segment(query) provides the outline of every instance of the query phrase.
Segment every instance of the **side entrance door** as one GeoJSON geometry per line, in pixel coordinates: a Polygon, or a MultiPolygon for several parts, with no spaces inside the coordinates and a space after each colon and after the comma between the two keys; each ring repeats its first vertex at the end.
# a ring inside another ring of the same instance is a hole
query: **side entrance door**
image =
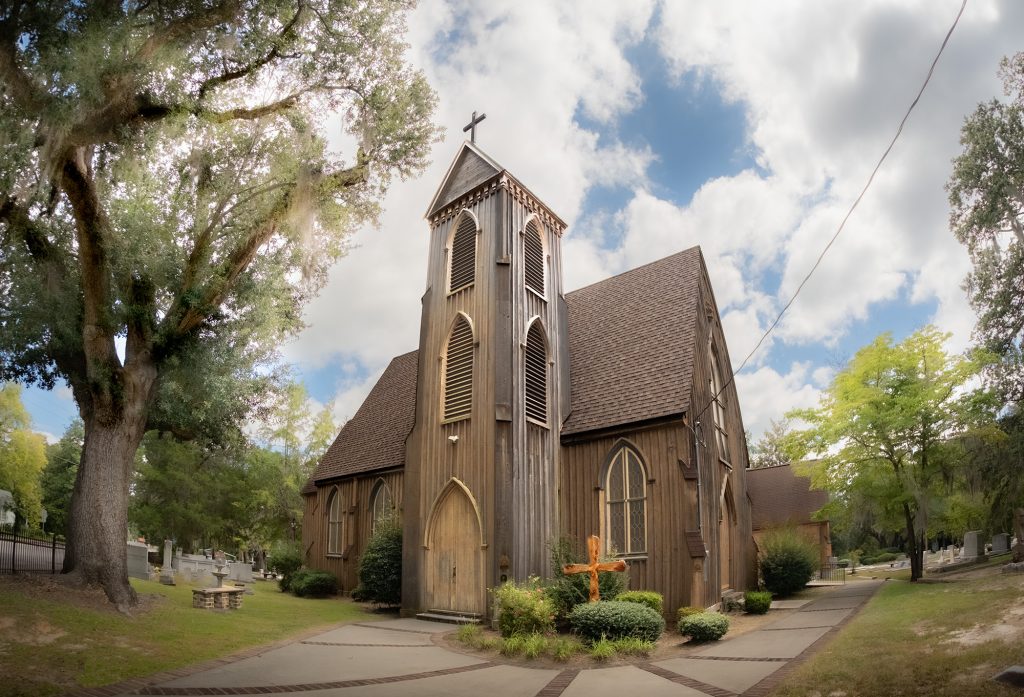
{"type": "Polygon", "coordinates": [[[425,553],[426,589],[426,608],[483,614],[482,594],[483,590],[480,528],[476,511],[471,500],[462,487],[452,483],[436,503],[431,518],[425,553]]]}

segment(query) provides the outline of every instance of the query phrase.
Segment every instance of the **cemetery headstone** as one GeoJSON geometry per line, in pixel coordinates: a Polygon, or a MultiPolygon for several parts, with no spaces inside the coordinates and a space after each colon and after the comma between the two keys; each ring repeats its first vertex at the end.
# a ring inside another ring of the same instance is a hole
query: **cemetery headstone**
{"type": "Polygon", "coordinates": [[[160,582],[165,585],[175,585],[172,557],[172,550],[173,542],[170,540],[164,540],[163,561],[161,569],[160,582]]]}
{"type": "Polygon", "coordinates": [[[992,540],[992,554],[998,554],[1008,552],[1010,548],[1009,545],[1010,538],[1008,533],[999,533],[994,536],[992,540]]]}
{"type": "Polygon", "coordinates": [[[962,558],[965,561],[973,560],[984,556],[984,552],[981,541],[981,531],[967,531],[964,536],[964,544],[962,558]]]}
{"type": "Polygon", "coordinates": [[[132,541],[127,541],[127,556],[128,576],[134,578],[145,580],[149,580],[148,547],[146,544],[132,541]]]}

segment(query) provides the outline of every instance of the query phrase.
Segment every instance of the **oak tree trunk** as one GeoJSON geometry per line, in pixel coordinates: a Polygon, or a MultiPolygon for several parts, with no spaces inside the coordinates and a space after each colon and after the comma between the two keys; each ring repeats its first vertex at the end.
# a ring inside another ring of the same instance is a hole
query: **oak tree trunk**
{"type": "Polygon", "coordinates": [[[1024,508],[1017,508],[1014,512],[1014,531],[1017,539],[1017,543],[1014,547],[1013,552],[1013,562],[1024,562],[1024,508]]]}
{"type": "Polygon", "coordinates": [[[922,578],[923,574],[923,546],[918,544],[918,536],[915,530],[915,524],[914,516],[908,504],[904,502],[903,507],[905,518],[907,533],[908,556],[910,557],[911,565],[911,581],[915,582],[922,578]]]}

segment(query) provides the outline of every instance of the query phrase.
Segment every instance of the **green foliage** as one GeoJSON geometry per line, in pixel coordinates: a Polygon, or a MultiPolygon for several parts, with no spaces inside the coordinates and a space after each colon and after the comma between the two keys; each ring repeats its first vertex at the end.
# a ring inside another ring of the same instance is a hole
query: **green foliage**
{"type": "Polygon", "coordinates": [[[338,594],[338,581],[335,575],[326,571],[301,569],[291,574],[289,588],[293,594],[299,597],[323,597],[338,594]]]}
{"type": "Polygon", "coordinates": [[[562,662],[566,662],[575,655],[581,653],[584,649],[579,640],[573,637],[557,637],[549,640],[549,651],[551,656],[555,661],[562,662]]]}
{"type": "Polygon", "coordinates": [[[47,512],[46,529],[51,532],[65,534],[70,512],[71,499],[84,439],[84,425],[80,419],[75,419],[67,428],[58,442],[47,446],[47,462],[40,481],[42,493],[42,503],[47,512]]]}
{"type": "Polygon", "coordinates": [[[500,654],[511,657],[520,655],[524,649],[526,641],[526,634],[514,634],[503,639],[500,649],[500,654]]]}
{"type": "Polygon", "coordinates": [[[519,585],[512,581],[508,581],[492,591],[498,604],[498,625],[501,635],[505,638],[520,634],[546,633],[554,630],[555,607],[552,600],[536,578],[532,578],[523,584],[519,585]]]}
{"type": "Polygon", "coordinates": [[[613,639],[631,637],[649,641],[656,641],[663,631],[665,623],[661,615],[647,606],[632,602],[610,601],[599,601],[579,605],[569,614],[569,620],[575,632],[591,642],[596,642],[602,638],[613,639]]]}
{"type": "Polygon", "coordinates": [[[965,121],[961,131],[962,153],[957,157],[947,187],[951,209],[950,224],[957,238],[968,250],[974,268],[964,282],[972,306],[978,314],[976,335],[984,347],[1000,357],[989,372],[1007,402],[1020,402],[1024,397],[1024,290],[1019,282],[1024,275],[1024,224],[1021,219],[1021,204],[1024,193],[1024,53],[1018,53],[1011,58],[1003,58],[1000,71],[1007,101],[994,100],[980,104],[965,121]]]}
{"type": "Polygon", "coordinates": [[[831,511],[843,507],[853,519],[862,507],[876,513],[888,525],[903,525],[911,556],[919,570],[922,552],[917,542],[926,532],[925,522],[948,493],[944,485],[953,477],[959,460],[955,441],[992,423],[994,405],[985,393],[972,393],[965,389],[984,363],[981,356],[950,356],[943,347],[947,336],[929,325],[896,344],[889,334],[883,334],[861,349],[825,390],[818,408],[790,413],[811,425],[808,429],[794,433],[791,440],[798,455],[817,455],[819,460],[799,466],[797,470],[810,475],[814,485],[832,493],[831,511]]]}
{"type": "Polygon", "coordinates": [[[400,522],[394,516],[378,522],[359,561],[359,599],[382,605],[394,606],[401,604],[402,548],[402,528],[400,522]]]}
{"type": "Polygon", "coordinates": [[[868,556],[860,559],[860,563],[864,565],[870,565],[894,561],[900,556],[894,553],[884,552],[873,556],[868,556]]]}
{"type": "Polygon", "coordinates": [[[769,531],[762,539],[759,566],[761,575],[765,588],[773,594],[782,597],[788,596],[803,588],[811,579],[818,566],[819,556],[817,548],[793,528],[780,528],[769,531]]]}
{"type": "Polygon", "coordinates": [[[766,614],[770,608],[772,600],[772,593],[765,591],[746,591],[744,595],[744,607],[746,612],[752,614],[766,614]]]}
{"type": "Polygon", "coordinates": [[[648,641],[633,637],[624,637],[612,641],[613,646],[617,654],[625,656],[631,656],[648,657],[655,649],[657,644],[653,641],[648,641]]]}
{"type": "Polygon", "coordinates": [[[301,569],[303,561],[300,549],[296,545],[282,544],[275,545],[268,562],[269,568],[281,576],[279,580],[279,588],[284,592],[291,590],[291,586],[294,575],[301,569]]]}
{"type": "Polygon", "coordinates": [[[469,646],[475,647],[483,636],[483,628],[477,624],[463,624],[458,629],[456,633],[456,638],[459,642],[469,646]]]}
{"type": "Polygon", "coordinates": [[[693,606],[683,606],[678,609],[677,614],[677,621],[680,622],[688,616],[704,612],[706,611],[702,608],[693,606]]]}
{"type": "Polygon", "coordinates": [[[787,449],[787,441],[790,429],[788,420],[784,419],[780,421],[772,419],[769,427],[758,440],[750,446],[750,467],[755,469],[768,467],[788,465],[793,461],[787,449]]]}
{"type": "Polygon", "coordinates": [[[31,430],[31,420],[21,401],[21,387],[16,384],[0,384],[0,488],[11,492],[14,499],[14,509],[17,516],[31,527],[37,527],[40,523],[42,491],[40,485],[40,477],[46,464],[46,446],[44,437],[31,430]]]}
{"type": "Polygon", "coordinates": [[[522,651],[524,657],[528,659],[534,659],[546,652],[548,644],[548,639],[543,634],[537,633],[532,633],[525,636],[522,651]]]}
{"type": "Polygon", "coordinates": [[[595,661],[603,662],[613,658],[616,652],[614,643],[602,637],[591,645],[590,655],[595,661]]]}
{"type": "Polygon", "coordinates": [[[627,591],[618,595],[615,600],[626,602],[638,603],[646,606],[661,614],[663,610],[663,596],[659,593],[652,591],[627,591]]]}
{"type": "MultiPolygon", "coordinates": [[[[557,616],[565,619],[576,606],[589,602],[589,574],[563,574],[562,569],[565,565],[579,562],[586,559],[586,551],[571,538],[561,537],[550,544],[551,559],[554,576],[548,583],[546,591],[554,602],[557,616]]],[[[627,575],[621,572],[599,572],[598,579],[601,600],[613,600],[626,589],[627,575]]],[[[613,561],[612,557],[602,557],[600,561],[613,561]]]]}
{"type": "Polygon", "coordinates": [[[722,614],[710,612],[703,612],[690,615],[681,620],[678,627],[680,634],[688,637],[694,642],[717,641],[728,632],[729,625],[729,619],[722,614]]]}

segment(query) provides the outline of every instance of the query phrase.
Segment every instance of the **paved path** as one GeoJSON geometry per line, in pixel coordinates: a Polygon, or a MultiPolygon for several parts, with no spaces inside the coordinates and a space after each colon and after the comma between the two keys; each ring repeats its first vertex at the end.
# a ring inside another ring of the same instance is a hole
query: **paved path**
{"type": "Polygon", "coordinates": [[[614,667],[559,670],[510,665],[450,651],[434,643],[432,635],[453,630],[451,625],[407,619],[353,624],[284,645],[255,651],[240,659],[220,662],[215,667],[154,684],[144,686],[141,681],[89,692],[94,695],[242,695],[263,694],[286,695],[313,690],[343,697],[361,696],[474,697],[481,695],[520,697],[598,697],[627,694],[661,697],[709,695],[713,697],[757,697],[767,694],[795,664],[821,647],[849,617],[872,596],[882,582],[856,582],[833,590],[762,629],[716,643],[684,657],[614,667]]]}

